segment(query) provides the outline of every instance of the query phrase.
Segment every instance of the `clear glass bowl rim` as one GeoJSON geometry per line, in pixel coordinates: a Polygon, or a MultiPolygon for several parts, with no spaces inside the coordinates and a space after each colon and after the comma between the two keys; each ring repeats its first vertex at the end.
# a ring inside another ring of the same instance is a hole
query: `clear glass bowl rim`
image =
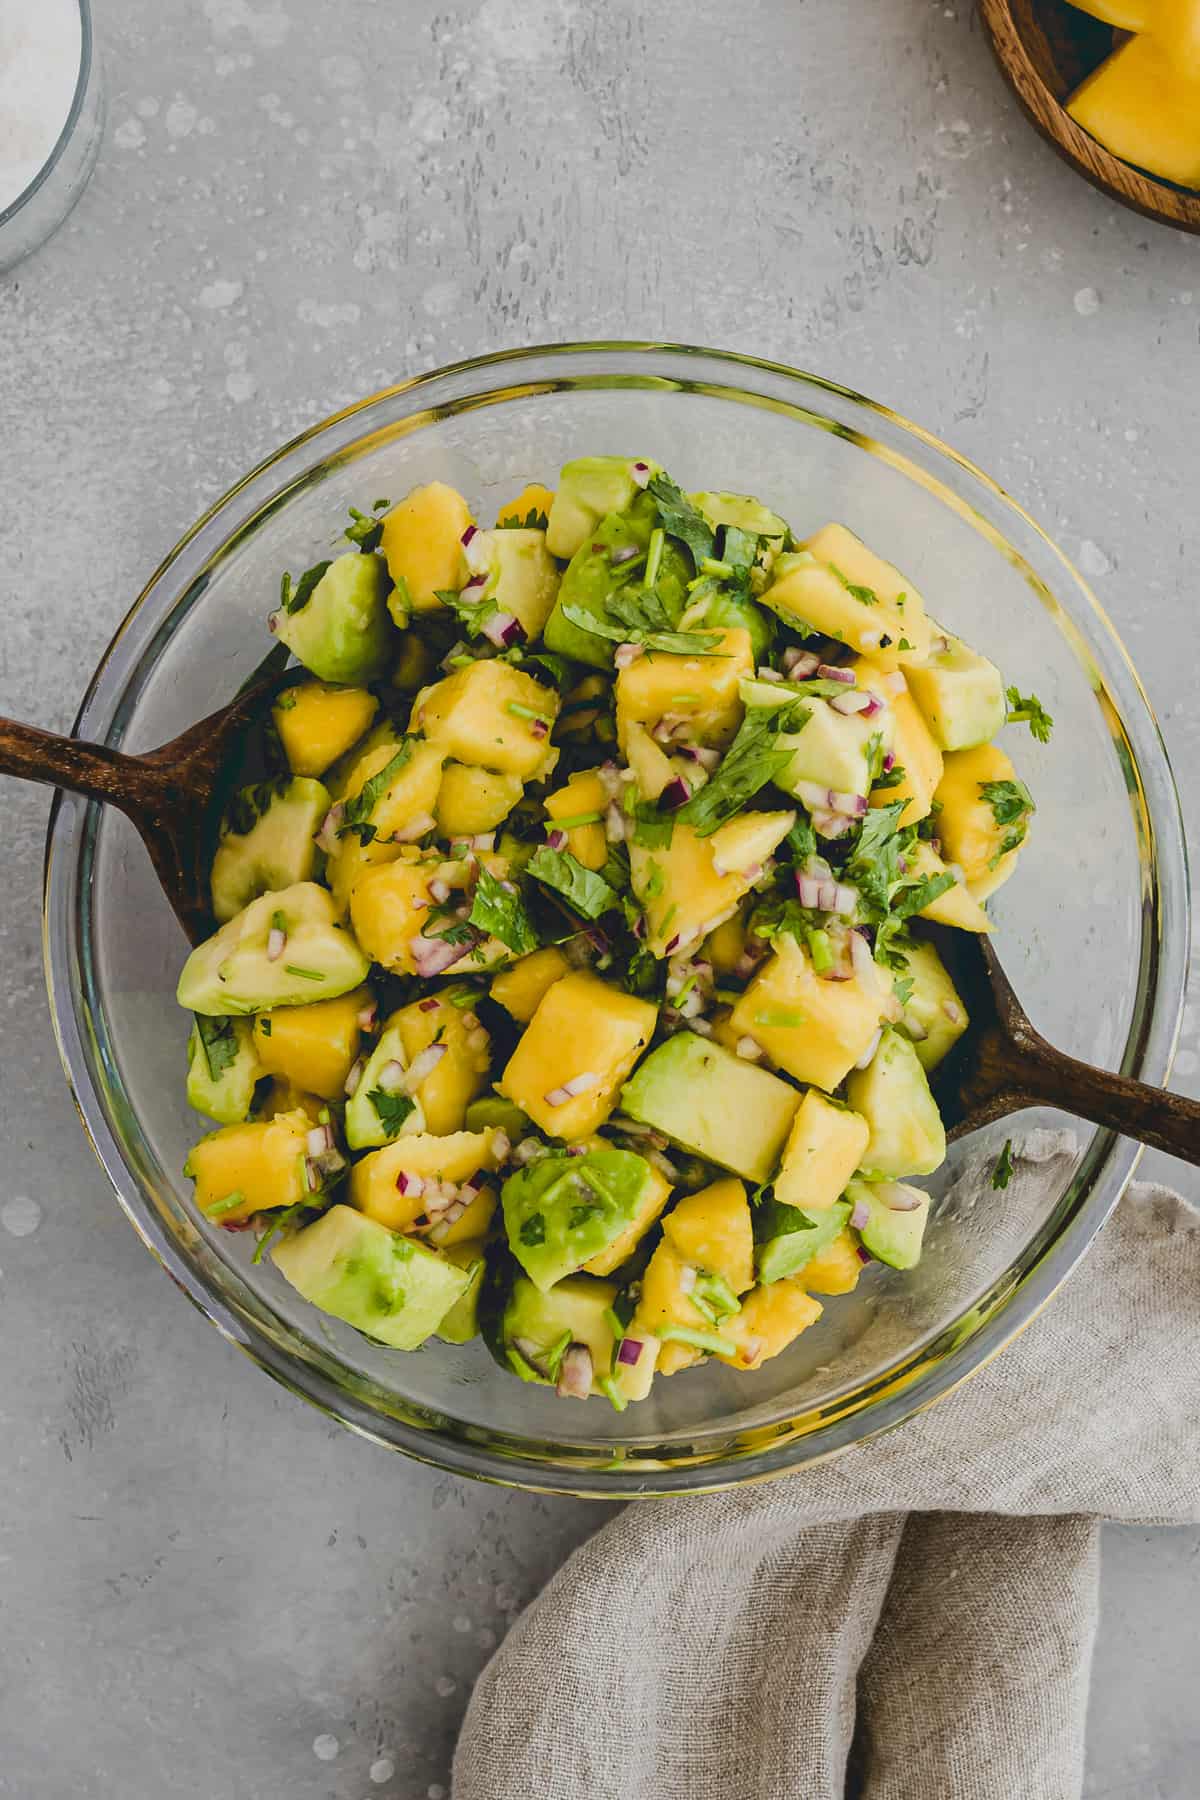
{"type": "MultiPolygon", "coordinates": [[[[1133,1176],[1142,1147],[1110,1133],[1097,1133],[1063,1203],[987,1296],[825,1421],[819,1414],[732,1435],[726,1447],[691,1455],[669,1446],[662,1461],[643,1450],[606,1461],[573,1447],[511,1437],[403,1405],[386,1412],[264,1331],[193,1266],[124,1158],[84,1050],[90,1002],[72,983],[82,923],[77,873],[100,809],[89,804],[77,828],[56,792],[47,830],[42,945],[51,1012],[62,1064],[83,1126],[125,1212],[146,1246],[216,1328],[278,1381],[363,1437],[451,1472],[524,1489],[614,1500],[712,1491],[771,1479],[843,1451],[930,1406],[984,1365],[1033,1319],[1082,1258],[1133,1176]]],[[[497,374],[511,368],[515,383],[536,359],[550,359],[555,391],[597,385],[597,375],[572,377],[571,367],[610,358],[636,364],[638,374],[611,377],[611,385],[686,387],[690,363],[712,365],[728,373],[721,397],[754,402],[752,391],[732,385],[757,373],[797,385],[796,410],[804,412],[804,391],[844,401],[945,462],[1035,533],[1081,604],[1064,616],[1098,674],[1093,653],[1103,652],[1102,690],[1121,722],[1133,758],[1151,849],[1143,852],[1144,938],[1153,968],[1139,970],[1138,1000],[1121,1067],[1158,1086],[1168,1079],[1180,1028],[1190,940],[1187,852],[1179,800],[1159,727],[1128,653],[1088,585],[1047,533],[982,470],[921,427],[843,384],[763,358],[673,342],[600,340],[536,345],[464,359],[380,390],[320,421],[266,457],[212,505],[166,556],[118,627],[88,686],[73,728],[76,734],[119,745],[126,720],[127,695],[224,548],[329,460],[325,455],[291,470],[284,486],[262,491],[300,451],[311,453],[335,429],[386,402],[478,374],[495,401],[497,374]]],[[[459,395],[451,410],[469,409],[477,395],[459,395]]],[[[341,442],[330,454],[342,458],[352,446],[341,442]]]]}
{"type": "Polygon", "coordinates": [[[81,40],[80,67],[70,109],[59,136],[48,158],[35,177],[0,214],[0,234],[29,205],[54,174],[73,137],[82,113],[91,77],[95,50],[90,0],[76,0],[81,19],[81,40]]]}

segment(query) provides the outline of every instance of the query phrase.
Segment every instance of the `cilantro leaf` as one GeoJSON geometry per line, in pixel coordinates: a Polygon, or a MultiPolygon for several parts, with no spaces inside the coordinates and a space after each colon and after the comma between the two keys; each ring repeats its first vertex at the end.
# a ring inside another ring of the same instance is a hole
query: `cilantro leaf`
{"type": "Polygon", "coordinates": [[[457,616],[469,636],[476,637],[482,635],[483,625],[501,611],[495,600],[487,597],[481,600],[467,600],[457,590],[435,590],[436,597],[457,616]]]}
{"type": "Polygon", "coordinates": [[[586,868],[568,851],[556,851],[547,846],[540,846],[526,865],[526,873],[535,880],[559,893],[572,909],[587,919],[596,919],[620,905],[619,895],[602,875],[586,868]]]}
{"type": "Polygon", "coordinates": [[[314,565],[304,572],[293,588],[290,572],[285,571],[281,577],[280,600],[283,611],[291,615],[302,609],[309,601],[316,587],[331,565],[329,559],[314,565]]]}
{"type": "Polygon", "coordinates": [[[1019,847],[1026,837],[1029,819],[1036,809],[1028,789],[1023,782],[1010,780],[979,782],[980,793],[991,809],[997,826],[1007,828],[997,853],[991,860],[990,866],[994,868],[1002,856],[1019,847]]]}
{"type": "Polygon", "coordinates": [[[656,503],[661,524],[667,533],[685,544],[691,553],[698,573],[703,559],[712,557],[714,548],[714,534],[706,519],[681,490],[667,475],[660,473],[649,481],[647,491],[656,503]]]}
{"type": "Polygon", "coordinates": [[[365,782],[359,792],[346,802],[342,821],[337,833],[339,838],[355,832],[363,844],[371,843],[377,834],[377,828],[369,822],[370,816],[390,787],[398,774],[412,757],[414,740],[406,738],[386,764],[365,782]]]}
{"type": "Polygon", "coordinates": [[[1049,741],[1055,721],[1035,695],[1022,696],[1016,686],[1006,688],[1007,714],[1007,723],[1027,723],[1035,740],[1044,744],[1049,741]]]}
{"type": "Polygon", "coordinates": [[[238,1044],[233,1018],[208,1017],[200,1014],[194,1015],[199,1038],[212,1080],[217,1083],[224,1073],[235,1064],[238,1053],[238,1044]]]}
{"type": "Polygon", "coordinates": [[[548,514],[533,506],[522,519],[518,517],[500,520],[494,529],[500,530],[507,529],[532,529],[545,531],[548,527],[548,514]]]}
{"type": "MultiPolygon", "coordinates": [[[[720,633],[713,631],[678,631],[671,629],[659,629],[647,621],[647,615],[630,605],[623,606],[624,620],[620,623],[616,617],[605,619],[570,602],[561,603],[561,615],[580,629],[616,643],[637,642],[650,651],[696,656],[721,654],[712,647],[720,641],[720,633]]],[[[615,609],[611,599],[607,609],[611,615],[615,609]]]]}
{"type": "MultiPolygon", "coordinates": [[[[343,534],[346,540],[356,544],[365,554],[378,549],[382,534],[382,520],[365,513],[354,507],[349,507],[350,522],[343,534]]],[[[373,502],[372,512],[377,514],[388,509],[390,501],[382,499],[373,502]]]]}
{"type": "Polygon", "coordinates": [[[538,1246],[545,1242],[546,1228],[544,1215],[539,1211],[531,1212],[521,1223],[518,1230],[518,1236],[522,1244],[528,1247],[538,1246]]]}
{"type": "Polygon", "coordinates": [[[778,746],[777,739],[784,721],[794,726],[795,707],[787,707],[777,710],[749,708],[730,747],[708,781],[674,815],[692,827],[699,837],[709,836],[744,807],[752,797],[784,770],[794,754],[789,746],[778,746]]]}
{"type": "Polygon", "coordinates": [[[899,801],[869,811],[864,818],[858,837],[846,862],[846,879],[856,885],[872,907],[882,914],[888,913],[891,891],[901,876],[899,862],[906,839],[901,832],[899,822],[906,808],[906,801],[899,801]]]}
{"type": "Polygon", "coordinates": [[[1012,1139],[1007,1139],[992,1171],[991,1182],[992,1188],[998,1190],[1006,1189],[1010,1182],[1014,1171],[1012,1139]]]}
{"type": "Polygon", "coordinates": [[[866,605],[875,605],[879,603],[879,595],[870,587],[852,582],[846,574],[832,562],[826,566],[846,591],[859,602],[866,605]]]}
{"type": "Polygon", "coordinates": [[[503,883],[485,868],[480,867],[469,916],[470,924],[498,939],[516,955],[523,955],[539,948],[539,940],[518,890],[503,883]]]}
{"type": "Polygon", "coordinates": [[[405,1122],[415,1109],[415,1102],[409,1094],[401,1092],[391,1092],[378,1087],[369,1091],[367,1097],[375,1110],[388,1140],[398,1136],[405,1122]]]}

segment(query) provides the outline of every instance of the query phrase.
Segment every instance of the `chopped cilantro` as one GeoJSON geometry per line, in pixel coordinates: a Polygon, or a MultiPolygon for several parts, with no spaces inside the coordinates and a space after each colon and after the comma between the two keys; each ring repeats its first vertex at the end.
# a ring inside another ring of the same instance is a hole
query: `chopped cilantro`
{"type": "Polygon", "coordinates": [[[532,1212],[521,1224],[518,1231],[518,1236],[522,1244],[531,1247],[544,1244],[546,1236],[546,1228],[544,1216],[541,1212],[532,1212]]]}
{"type": "MultiPolygon", "coordinates": [[[[229,1018],[216,1018],[197,1014],[194,1021],[212,1081],[217,1082],[235,1064],[238,1053],[238,1043],[233,1020],[229,1018]]],[[[262,1020],[263,1028],[269,1027],[270,1020],[262,1020]]]]}
{"type": "Polygon", "coordinates": [[[1029,819],[1036,810],[1031,795],[1023,782],[1008,780],[979,783],[980,793],[992,811],[996,825],[1006,829],[998,850],[988,866],[994,868],[1005,854],[1018,848],[1025,839],[1029,819]]]}
{"type": "Polygon", "coordinates": [[[481,866],[474,891],[470,915],[470,924],[498,939],[516,955],[523,955],[539,948],[539,939],[518,891],[506,885],[481,866]]]}
{"type": "Polygon", "coordinates": [[[647,491],[656,504],[661,525],[668,534],[685,544],[692,557],[698,573],[705,559],[713,557],[714,537],[712,528],[699,510],[664,472],[649,480],[647,491]]]}
{"type": "MultiPolygon", "coordinates": [[[[347,540],[357,545],[362,552],[368,553],[378,549],[382,534],[382,521],[362,512],[354,507],[349,507],[350,522],[343,535],[347,540]]],[[[390,500],[380,499],[373,502],[372,511],[378,513],[389,509],[390,500]]]]}
{"type": "Polygon", "coordinates": [[[411,759],[414,740],[406,738],[385,765],[365,782],[359,792],[345,803],[343,818],[337,834],[339,838],[353,832],[358,834],[361,844],[371,843],[377,834],[377,828],[370,823],[370,816],[386,793],[399,773],[411,759]]]}
{"type": "Polygon", "coordinates": [[[315,588],[331,565],[329,559],[314,565],[304,572],[293,588],[290,572],[285,571],[281,577],[280,600],[283,611],[291,615],[302,609],[309,601],[315,588]]]}
{"type": "Polygon", "coordinates": [[[254,1264],[260,1263],[269,1244],[275,1236],[285,1229],[297,1218],[308,1209],[310,1203],[308,1199],[303,1199],[272,1213],[267,1230],[258,1239],[251,1259],[254,1264]]]}
{"type": "Polygon", "coordinates": [[[556,851],[547,846],[540,846],[526,864],[526,873],[541,884],[558,892],[572,909],[588,919],[595,919],[619,906],[620,896],[602,875],[585,867],[569,852],[556,851]]]}
{"type": "Polygon", "coordinates": [[[465,629],[469,637],[480,637],[484,624],[501,611],[494,598],[486,597],[480,600],[467,600],[457,590],[435,590],[436,596],[458,619],[465,629]]]}
{"type": "Polygon", "coordinates": [[[1002,1190],[1007,1188],[1014,1172],[1012,1139],[1007,1139],[993,1169],[990,1183],[993,1189],[1002,1190]]]}
{"type": "Polygon", "coordinates": [[[398,1136],[405,1122],[415,1110],[415,1101],[409,1094],[401,1092],[390,1092],[377,1087],[369,1091],[367,1097],[375,1110],[388,1140],[398,1136]]]}
{"type": "Polygon", "coordinates": [[[898,976],[894,976],[893,989],[895,998],[898,1004],[902,1007],[906,1006],[912,995],[914,988],[914,979],[910,976],[898,976]]]}
{"type": "Polygon", "coordinates": [[[499,520],[495,529],[499,530],[510,529],[524,529],[545,531],[548,527],[548,515],[534,506],[526,514],[523,519],[518,516],[499,520]]]}
{"type": "Polygon", "coordinates": [[[879,603],[879,598],[875,590],[868,586],[853,583],[845,573],[833,563],[827,565],[843,588],[854,598],[864,605],[875,605],[879,603]]]}
{"type": "Polygon", "coordinates": [[[1007,713],[1007,723],[1027,723],[1034,738],[1043,745],[1049,741],[1053,727],[1054,721],[1035,694],[1023,696],[1014,685],[1006,689],[1007,713]]]}
{"type": "Polygon", "coordinates": [[[639,800],[631,786],[625,792],[623,804],[626,816],[632,823],[634,844],[647,848],[669,848],[673,835],[675,818],[680,815],[662,815],[652,803],[639,800]]]}
{"type": "Polygon", "coordinates": [[[643,885],[643,893],[646,898],[652,898],[660,896],[664,890],[664,874],[661,866],[656,860],[651,860],[647,866],[646,879],[643,885]]]}
{"type": "Polygon", "coordinates": [[[709,836],[746,806],[750,799],[783,771],[792,758],[792,747],[778,744],[778,736],[785,723],[795,730],[797,707],[787,706],[780,708],[749,708],[733,742],[710,778],[674,815],[702,837],[709,836]]]}

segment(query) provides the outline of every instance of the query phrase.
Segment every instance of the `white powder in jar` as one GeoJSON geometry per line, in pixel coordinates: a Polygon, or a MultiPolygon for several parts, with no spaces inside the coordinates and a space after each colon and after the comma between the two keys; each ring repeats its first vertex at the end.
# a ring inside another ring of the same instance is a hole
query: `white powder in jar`
{"type": "Polygon", "coordinates": [[[68,118],[80,72],[82,49],[81,19],[78,0],[0,0],[0,213],[6,209],[30,186],[50,157],[68,118]]]}

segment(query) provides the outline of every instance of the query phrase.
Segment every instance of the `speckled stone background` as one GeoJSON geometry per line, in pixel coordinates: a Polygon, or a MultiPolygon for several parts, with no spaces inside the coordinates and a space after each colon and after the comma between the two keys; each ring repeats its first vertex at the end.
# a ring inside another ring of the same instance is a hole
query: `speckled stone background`
{"type": "MultiPolygon", "coordinates": [[[[948,437],[1020,496],[1094,578],[1154,697],[1197,829],[1195,682],[1200,245],[1121,212],[1080,183],[1028,132],[999,83],[968,0],[740,0],[733,6],[574,0],[96,0],[109,92],[109,125],[94,182],[62,233],[0,287],[0,709],[63,728],[110,633],[163,551],[236,475],[296,430],[380,384],[472,352],[567,336],[671,336],[792,360],[866,390],[948,437]]],[[[603,1509],[476,1488],[386,1456],[331,1426],[240,1360],[162,1277],[124,1222],[78,1129],[51,1042],[40,969],[38,907],[45,796],[8,787],[0,875],[0,1346],[4,1448],[0,1514],[0,1794],[26,1800],[443,1800],[455,1727],[475,1674],[513,1616],[603,1509]]],[[[1088,1795],[1195,1800],[1199,1749],[1200,1533],[1109,1534],[1088,1795]]],[[[1194,1089],[1200,1040],[1192,1006],[1178,1076],[1194,1089]]]]}

